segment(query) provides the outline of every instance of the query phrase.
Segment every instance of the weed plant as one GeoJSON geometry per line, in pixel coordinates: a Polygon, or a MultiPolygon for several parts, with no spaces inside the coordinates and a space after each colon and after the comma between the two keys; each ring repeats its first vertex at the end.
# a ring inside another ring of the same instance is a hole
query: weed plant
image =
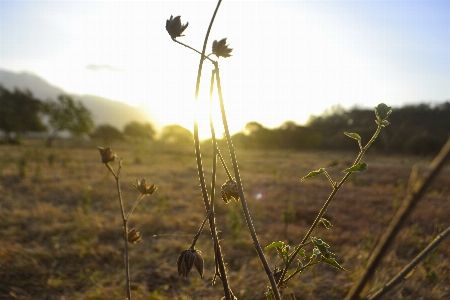
{"type": "MultiPolygon", "coordinates": [[[[171,17],[166,21],[166,30],[173,41],[199,54],[199,64],[195,89],[195,101],[198,101],[203,64],[206,60],[213,65],[210,82],[210,124],[212,147],[212,170],[209,183],[204,171],[197,119],[194,122],[194,141],[196,164],[200,185],[200,190],[205,210],[204,217],[190,245],[179,254],[177,261],[178,275],[187,277],[194,266],[202,278],[204,273],[204,259],[201,251],[195,246],[207,222],[212,240],[212,251],[214,258],[214,274],[212,280],[213,286],[218,280],[221,282],[225,299],[237,299],[227,270],[222,241],[219,236],[222,228],[230,230],[233,239],[238,239],[243,233],[237,206],[229,210],[226,216],[226,224],[219,225],[216,208],[221,209],[216,199],[221,198],[226,205],[240,204],[253,245],[268,282],[266,292],[260,291],[266,298],[280,300],[286,295],[295,300],[295,294],[288,292],[289,288],[300,275],[311,270],[315,278],[317,274],[314,267],[321,264],[327,264],[341,271],[346,271],[331,250],[331,243],[327,242],[317,227],[322,226],[328,230],[333,227],[331,220],[325,218],[325,213],[345,183],[350,180],[357,186],[356,174],[367,170],[368,164],[362,160],[367,151],[383,129],[390,124],[388,118],[393,110],[383,102],[374,108],[376,127],[371,138],[364,145],[361,136],[357,133],[345,132],[344,134],[357,142],[359,152],[351,165],[341,171],[341,179],[335,180],[329,170],[340,165],[334,162],[331,167],[323,167],[308,173],[298,180],[303,181],[320,175],[325,176],[331,187],[331,192],[315,217],[311,218],[312,223],[301,239],[296,240],[290,237],[287,227],[302,215],[297,214],[291,203],[282,213],[280,220],[284,225],[284,236],[276,237],[264,247],[260,243],[243,186],[244,180],[240,173],[237,156],[229,130],[222,90],[218,59],[231,57],[232,50],[227,43],[227,38],[212,42],[212,53],[205,55],[211,28],[221,3],[219,0],[206,33],[201,51],[179,41],[190,23],[182,24],[181,16],[171,17]],[[229,160],[223,155],[216,137],[212,110],[214,89],[218,97],[224,132],[229,154],[229,160]],[[278,261],[272,268],[265,256],[272,252],[276,253],[278,261]],[[225,182],[217,183],[218,169],[222,169],[226,177],[225,182]],[[287,242],[277,240],[286,237],[287,242]],[[220,184],[220,195],[216,190],[220,184]]],[[[442,167],[450,152],[450,140],[430,166],[430,172],[421,179],[413,174],[407,197],[372,254],[365,272],[347,295],[347,299],[357,299],[366,296],[371,287],[371,279],[374,275],[375,269],[410,211],[423,195],[424,191],[442,167]]],[[[99,147],[102,161],[114,177],[119,200],[123,231],[127,299],[131,300],[131,286],[129,260],[129,243],[134,244],[141,240],[140,233],[137,229],[129,229],[129,219],[143,197],[152,194],[156,189],[155,184],[149,185],[144,178],[135,182],[135,187],[140,193],[130,209],[126,214],[120,184],[120,174],[122,167],[122,160],[111,149],[99,147]],[[115,160],[119,161],[118,168],[115,172],[110,164],[115,160]]],[[[408,274],[422,258],[433,259],[429,254],[449,233],[448,227],[407,266],[393,279],[375,293],[367,295],[368,299],[375,299],[393,287],[402,278],[408,274]]],[[[87,214],[90,203],[90,194],[85,193],[83,200],[83,211],[87,214]]],[[[427,275],[431,281],[436,280],[436,274],[430,270],[427,275]]],[[[372,248],[373,238],[369,234],[368,248],[372,248]]]]}

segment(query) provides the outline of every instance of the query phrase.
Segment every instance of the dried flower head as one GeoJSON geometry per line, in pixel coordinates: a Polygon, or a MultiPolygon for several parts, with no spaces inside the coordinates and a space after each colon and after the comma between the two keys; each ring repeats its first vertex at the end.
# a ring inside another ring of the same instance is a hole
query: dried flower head
{"type": "Polygon", "coordinates": [[[181,16],[178,16],[174,18],[171,14],[170,20],[166,20],[166,29],[172,39],[174,39],[185,35],[182,35],[183,31],[187,28],[189,23],[184,24],[184,26],[181,22],[181,16]]]}
{"type": "Polygon", "coordinates": [[[134,187],[143,195],[150,195],[158,188],[154,185],[156,184],[149,185],[146,183],[146,179],[144,178],[143,178],[139,181],[140,180],[136,180],[136,184],[134,184],[134,187]]]}
{"type": "Polygon", "coordinates": [[[230,199],[233,198],[236,202],[239,201],[239,193],[238,189],[237,184],[234,180],[228,180],[221,186],[221,190],[222,198],[225,202],[225,203],[229,203],[230,199]]]}
{"type": "Polygon", "coordinates": [[[187,277],[188,273],[192,270],[192,266],[195,266],[201,277],[203,277],[203,259],[201,255],[201,251],[190,248],[181,252],[177,260],[178,272],[180,276],[187,277]]]}
{"type": "Polygon", "coordinates": [[[127,239],[129,243],[134,244],[135,244],[142,241],[141,235],[139,231],[137,229],[133,228],[128,232],[127,239]]]}
{"type": "Polygon", "coordinates": [[[109,148],[97,147],[100,152],[102,159],[102,163],[108,164],[106,163],[110,162],[114,161],[114,159],[117,158],[116,154],[109,148]]]}
{"type": "Polygon", "coordinates": [[[218,57],[222,56],[222,57],[226,58],[231,56],[230,52],[231,53],[233,49],[228,47],[230,45],[226,45],[226,42],[227,38],[225,38],[219,41],[215,40],[213,43],[212,48],[213,55],[214,54],[218,57]]]}

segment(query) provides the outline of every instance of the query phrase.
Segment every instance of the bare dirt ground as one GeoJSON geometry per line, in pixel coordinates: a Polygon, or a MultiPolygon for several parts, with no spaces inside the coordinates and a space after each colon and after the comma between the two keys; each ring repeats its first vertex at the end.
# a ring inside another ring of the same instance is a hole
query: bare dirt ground
{"type": "MultiPolygon", "coordinates": [[[[123,256],[123,242],[121,238],[121,221],[115,181],[100,159],[95,143],[66,141],[57,143],[53,149],[43,148],[43,141],[26,141],[23,146],[0,146],[0,299],[125,299],[123,256]]],[[[112,147],[123,160],[124,168],[121,177],[124,200],[128,209],[139,194],[133,187],[134,180],[144,178],[158,186],[158,192],[142,201],[131,219],[130,224],[141,232],[144,241],[131,247],[130,257],[133,299],[220,299],[223,295],[220,281],[213,287],[214,261],[208,225],[197,243],[205,261],[204,279],[193,270],[188,278],[178,277],[176,263],[179,253],[188,248],[206,213],[201,197],[193,149],[165,146],[155,142],[141,145],[98,145],[112,147]]],[[[336,196],[325,216],[333,225],[332,229],[319,228],[313,235],[327,241],[337,261],[348,271],[343,272],[328,265],[318,265],[298,276],[285,292],[295,294],[296,299],[342,299],[363,269],[372,250],[405,196],[412,164],[419,164],[423,172],[432,158],[380,155],[369,150],[363,161],[369,164],[368,170],[353,175],[336,196]]],[[[237,153],[244,187],[260,242],[264,246],[280,240],[293,245],[300,242],[332,189],[324,175],[302,181],[299,180],[310,171],[326,166],[333,180],[342,178],[340,171],[350,166],[357,153],[322,152],[246,151],[237,149],[237,153]],[[281,215],[287,210],[295,215],[294,222],[286,227],[281,215]]],[[[378,288],[394,275],[450,223],[450,167],[446,166],[416,208],[384,259],[373,281],[372,289],[378,288]]],[[[263,299],[268,282],[262,266],[257,257],[240,209],[240,204],[233,201],[227,204],[218,198],[216,204],[217,221],[232,289],[239,299],[263,299]]],[[[389,299],[450,299],[450,243],[447,239],[421,263],[410,277],[384,298],[389,299]]],[[[210,183],[212,160],[211,152],[205,151],[203,156],[205,172],[210,183]]],[[[280,265],[274,251],[268,251],[267,256],[271,266],[280,265]]],[[[227,178],[220,168],[218,176],[219,187],[227,178]]],[[[221,151],[228,158],[227,148],[221,151]]]]}

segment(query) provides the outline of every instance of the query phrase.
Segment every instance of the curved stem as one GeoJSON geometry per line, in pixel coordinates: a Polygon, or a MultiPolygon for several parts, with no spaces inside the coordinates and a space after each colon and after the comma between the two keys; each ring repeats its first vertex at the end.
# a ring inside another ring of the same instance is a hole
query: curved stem
{"type": "MultiPolygon", "coordinates": [[[[350,173],[346,173],[339,183],[333,185],[333,189],[311,226],[303,239],[300,244],[304,244],[308,240],[312,233],[315,228],[316,228],[327,209],[332,200],[341,187],[352,173],[348,172],[350,173]]],[[[363,156],[370,146],[375,140],[379,134],[382,128],[381,124],[379,124],[376,131],[368,142],[365,146],[361,148],[359,153],[353,164],[354,165],[358,164],[361,160],[363,156]]],[[[280,278],[279,283],[285,283],[284,277],[285,277],[288,269],[294,260],[301,248],[300,246],[297,251],[293,253],[293,254],[283,270],[280,278]]]]}
{"type": "MultiPolygon", "coordinates": [[[[198,129],[198,123],[196,119],[194,121],[194,141],[197,166],[200,184],[202,192],[203,199],[206,210],[209,211],[211,208],[206,187],[205,179],[202,162],[201,156],[200,143],[198,129]]],[[[220,247],[218,243],[217,232],[215,226],[215,219],[213,214],[211,214],[209,219],[211,235],[212,235],[214,241],[216,254],[216,258],[219,259],[219,266],[222,259],[221,265],[222,263],[223,268],[220,268],[222,282],[226,300],[232,300],[231,292],[226,279],[226,275],[223,263],[220,247]]],[[[204,42],[200,59],[197,76],[195,94],[195,100],[197,103],[198,98],[203,61],[204,61],[206,47],[212,25],[221,3],[221,0],[219,0],[210,22],[207,32],[205,36],[204,42]]]]}
{"type": "Polygon", "coordinates": [[[257,237],[256,233],[249,211],[247,203],[243,189],[238,167],[236,156],[229,129],[226,116],[224,104],[221,87],[219,70],[217,62],[215,64],[216,80],[219,98],[223,124],[226,137],[231,158],[235,177],[238,188],[240,198],[243,211],[245,216],[246,222],[254,244],[254,246],[263,265],[271,285],[275,298],[275,299],[279,300],[281,299],[273,273],[269,266],[264,254],[261,246],[257,237]]]}
{"type": "Polygon", "coordinates": [[[174,38],[172,38],[173,41],[192,50],[201,55],[204,59],[208,59],[209,60],[213,63],[216,62],[210,58],[208,57],[210,56],[206,56],[194,48],[177,40],[174,38]]]}

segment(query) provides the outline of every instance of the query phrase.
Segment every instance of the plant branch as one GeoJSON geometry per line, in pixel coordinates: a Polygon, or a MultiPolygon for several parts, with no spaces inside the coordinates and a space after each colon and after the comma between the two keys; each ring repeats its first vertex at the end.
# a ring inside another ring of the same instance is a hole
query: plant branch
{"type": "MultiPolygon", "coordinates": [[[[201,156],[200,143],[198,131],[198,123],[196,119],[194,121],[194,142],[198,173],[201,187],[204,204],[207,211],[209,211],[211,208],[206,187],[205,179],[202,162],[201,156]]],[[[206,47],[209,36],[210,31],[216,15],[221,3],[221,0],[219,0],[210,22],[204,41],[199,64],[197,78],[196,82],[195,97],[195,102],[197,102],[198,98],[203,61],[204,61],[206,47]]],[[[215,226],[215,219],[213,214],[211,214],[209,219],[210,227],[211,234],[213,238],[215,247],[216,257],[219,261],[219,267],[220,265],[220,260],[222,260],[222,256],[220,252],[220,246],[218,243],[217,232],[215,226]]],[[[226,275],[224,267],[220,269],[222,282],[226,300],[232,300],[231,292],[226,279],[226,275]]]]}
{"type": "Polygon", "coordinates": [[[269,266],[257,237],[255,229],[252,222],[247,203],[243,189],[238,167],[236,156],[234,148],[228,126],[224,104],[221,87],[219,68],[217,63],[214,63],[216,75],[216,81],[219,98],[223,124],[226,137],[231,158],[236,181],[238,187],[239,195],[247,224],[250,233],[254,244],[254,246],[263,265],[266,273],[271,285],[275,298],[275,299],[279,300],[281,299],[277,285],[273,275],[273,273],[269,266]]]}
{"type": "Polygon", "coordinates": [[[392,243],[395,236],[396,236],[404,222],[415,206],[423,196],[427,188],[437,175],[450,155],[450,137],[439,153],[431,163],[429,167],[430,171],[421,179],[417,180],[403,201],[401,206],[395,215],[384,234],[380,240],[377,246],[374,250],[365,271],[356,284],[354,285],[345,299],[348,300],[356,299],[358,295],[367,281],[373,274],[376,268],[385,254],[387,250],[392,243]]]}
{"type": "MultiPolygon", "coordinates": [[[[339,183],[331,184],[333,185],[333,189],[311,226],[303,239],[300,244],[304,244],[308,240],[312,233],[319,223],[321,218],[322,218],[332,200],[341,187],[352,173],[348,172],[344,176],[339,183]]],[[[353,164],[353,166],[358,164],[367,150],[370,146],[375,140],[379,134],[381,130],[382,126],[380,121],[377,127],[376,131],[366,145],[366,146],[360,148],[360,151],[358,155],[353,164]]],[[[298,253],[301,248],[299,247],[296,252],[294,252],[289,261],[284,268],[280,277],[279,283],[285,283],[284,278],[290,265],[291,265],[298,253]]]]}
{"type": "Polygon", "coordinates": [[[128,241],[127,236],[128,232],[127,219],[126,219],[121,191],[120,182],[120,173],[122,166],[122,159],[119,159],[119,165],[117,175],[108,163],[105,164],[110,171],[113,175],[116,181],[116,185],[118,194],[119,202],[123,224],[124,251],[124,255],[126,275],[126,286],[127,296],[128,300],[132,300],[131,295],[131,290],[130,273],[129,262],[128,245],[128,241]]]}
{"type": "Polygon", "coordinates": [[[414,267],[421,261],[447,237],[450,233],[450,225],[447,229],[440,234],[420,253],[406,266],[392,279],[384,285],[385,286],[367,299],[369,300],[374,300],[378,299],[384,295],[384,294],[390,290],[396,285],[401,282],[408,273],[411,272],[414,267]]]}
{"type": "Polygon", "coordinates": [[[207,59],[213,63],[216,61],[212,60],[209,56],[206,56],[194,48],[188,45],[181,42],[174,38],[172,38],[173,41],[192,50],[199,54],[203,57],[203,61],[205,59],[207,59]]]}

